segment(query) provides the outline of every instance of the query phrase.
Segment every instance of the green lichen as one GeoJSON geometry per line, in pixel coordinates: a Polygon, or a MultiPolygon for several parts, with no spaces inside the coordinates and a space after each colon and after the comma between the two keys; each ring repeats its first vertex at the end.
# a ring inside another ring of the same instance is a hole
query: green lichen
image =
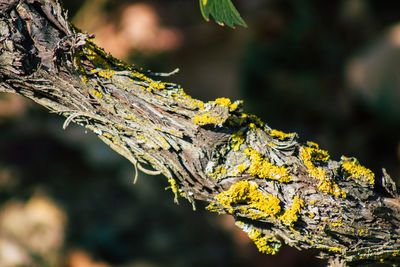
{"type": "Polygon", "coordinates": [[[251,158],[251,164],[247,172],[253,175],[257,176],[261,178],[266,178],[283,182],[287,183],[293,180],[288,171],[284,166],[277,166],[268,161],[270,159],[264,159],[262,155],[257,151],[249,147],[243,152],[251,158]]]}

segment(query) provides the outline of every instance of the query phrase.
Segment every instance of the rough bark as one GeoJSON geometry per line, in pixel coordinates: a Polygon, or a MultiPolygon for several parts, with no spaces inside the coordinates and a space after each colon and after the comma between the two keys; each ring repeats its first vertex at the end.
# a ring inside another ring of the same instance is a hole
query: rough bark
{"type": "Polygon", "coordinates": [[[286,134],[272,129],[253,115],[244,114],[241,110],[242,102],[221,98],[207,103],[191,98],[178,85],[159,81],[163,75],[151,73],[123,63],[109,55],[92,43],[91,37],[80,32],[68,23],[66,14],[56,0],[0,0],[0,91],[20,94],[66,117],[64,128],[72,121],[93,131],[108,145],[132,162],[135,167],[152,174],[161,173],[167,177],[176,200],[180,197],[188,199],[195,206],[195,200],[207,201],[211,211],[231,214],[242,229],[247,232],[261,252],[275,254],[282,243],[302,249],[317,249],[323,258],[329,258],[333,261],[352,264],[380,261],[400,263],[400,207],[399,192],[394,182],[384,170],[381,178],[376,177],[371,171],[359,165],[356,159],[343,157],[338,161],[330,159],[328,153],[311,142],[299,143],[296,134],[286,134]],[[150,164],[155,170],[146,170],[140,163],[150,164]]]}

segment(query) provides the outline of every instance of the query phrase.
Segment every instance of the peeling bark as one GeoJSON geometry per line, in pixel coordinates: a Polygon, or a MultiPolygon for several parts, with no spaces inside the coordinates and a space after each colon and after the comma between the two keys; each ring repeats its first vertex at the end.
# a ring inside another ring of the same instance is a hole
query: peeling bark
{"type": "Polygon", "coordinates": [[[208,210],[231,214],[242,229],[247,232],[261,252],[275,254],[282,243],[302,249],[315,249],[320,251],[320,257],[330,259],[333,264],[352,264],[376,262],[400,263],[400,203],[399,192],[394,182],[384,170],[381,178],[376,177],[370,170],[360,165],[355,158],[342,157],[339,161],[331,160],[328,153],[312,142],[298,143],[297,134],[287,134],[272,129],[253,115],[244,114],[241,110],[242,102],[221,98],[207,103],[191,98],[178,85],[160,81],[163,75],[147,72],[117,60],[92,43],[91,36],[81,33],[68,22],[66,14],[56,0],[30,0],[18,1],[0,0],[0,91],[23,95],[57,113],[66,117],[64,128],[72,121],[93,131],[109,146],[133,163],[136,168],[151,174],[161,173],[167,177],[177,202],[179,197],[185,198],[195,206],[196,200],[209,202],[208,210]],[[154,170],[144,169],[143,163],[152,166],[154,170]]]}

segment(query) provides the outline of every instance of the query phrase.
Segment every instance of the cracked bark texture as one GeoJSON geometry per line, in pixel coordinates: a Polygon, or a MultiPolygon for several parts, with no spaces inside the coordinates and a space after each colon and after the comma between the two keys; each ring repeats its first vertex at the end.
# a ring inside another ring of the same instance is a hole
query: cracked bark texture
{"type": "Polygon", "coordinates": [[[327,152],[321,149],[314,143],[299,143],[296,134],[286,134],[272,129],[263,123],[255,116],[241,112],[241,102],[222,98],[207,103],[191,98],[178,85],[160,81],[166,75],[147,72],[119,61],[93,44],[89,35],[81,33],[68,22],[66,14],[56,0],[0,0],[0,91],[23,95],[57,113],[66,117],[64,128],[72,121],[93,131],[109,146],[133,163],[136,168],[151,174],[163,173],[168,179],[177,202],[179,198],[186,198],[195,207],[195,200],[208,201],[210,211],[231,214],[242,229],[246,231],[262,252],[274,254],[283,242],[300,249],[317,249],[321,258],[331,258],[332,265],[345,264],[364,264],[372,262],[385,262],[395,264],[400,263],[400,205],[399,192],[394,182],[384,170],[381,177],[377,177],[352,158],[342,157],[339,161],[331,160],[327,152]],[[147,170],[140,164],[147,164],[155,170],[147,170]]]}

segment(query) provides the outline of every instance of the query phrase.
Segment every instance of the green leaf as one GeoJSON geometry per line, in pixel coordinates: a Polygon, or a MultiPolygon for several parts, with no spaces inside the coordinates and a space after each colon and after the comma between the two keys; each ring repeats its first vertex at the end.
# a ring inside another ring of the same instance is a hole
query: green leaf
{"type": "Polygon", "coordinates": [[[247,25],[241,17],[239,13],[230,0],[199,0],[201,12],[205,20],[209,22],[210,13],[215,21],[222,26],[226,24],[230,27],[234,28],[235,23],[236,24],[247,28],[247,25]]]}

